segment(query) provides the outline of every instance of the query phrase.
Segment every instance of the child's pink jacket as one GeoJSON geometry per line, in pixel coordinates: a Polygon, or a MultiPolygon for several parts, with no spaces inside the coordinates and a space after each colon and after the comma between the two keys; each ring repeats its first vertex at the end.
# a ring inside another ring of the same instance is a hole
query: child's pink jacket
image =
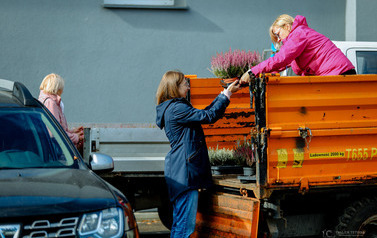
{"type": "Polygon", "coordinates": [[[60,106],[61,97],[58,95],[52,94],[48,94],[40,90],[40,94],[38,100],[45,105],[54,116],[60,124],[71,140],[75,145],[78,143],[79,139],[78,135],[72,131],[68,129],[68,127],[66,119],[62,110],[60,106]]]}

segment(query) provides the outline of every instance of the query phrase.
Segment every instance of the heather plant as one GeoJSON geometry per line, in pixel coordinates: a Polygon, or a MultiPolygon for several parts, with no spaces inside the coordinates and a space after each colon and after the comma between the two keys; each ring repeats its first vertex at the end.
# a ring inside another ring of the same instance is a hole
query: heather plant
{"type": "Polygon", "coordinates": [[[233,156],[235,160],[244,161],[244,164],[248,166],[253,166],[255,162],[255,158],[253,152],[253,145],[250,141],[246,140],[245,139],[243,143],[240,143],[240,141],[237,141],[237,144],[234,150],[233,151],[233,156]]]}
{"type": "Polygon", "coordinates": [[[211,147],[208,150],[209,159],[211,166],[233,165],[236,165],[236,161],[234,159],[233,154],[233,150],[222,148],[224,149],[219,149],[218,147],[215,149],[211,147]]]}
{"type": "Polygon", "coordinates": [[[232,51],[230,47],[228,52],[222,53],[224,52],[218,53],[212,57],[211,62],[211,67],[210,71],[217,77],[222,79],[239,77],[249,69],[254,66],[261,62],[261,55],[257,51],[251,52],[253,51],[236,50],[232,51]]]}

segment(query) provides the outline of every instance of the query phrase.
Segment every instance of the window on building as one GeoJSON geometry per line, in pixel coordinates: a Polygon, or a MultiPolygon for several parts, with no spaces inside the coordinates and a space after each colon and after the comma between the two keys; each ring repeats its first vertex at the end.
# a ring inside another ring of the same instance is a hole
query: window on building
{"type": "Polygon", "coordinates": [[[186,0],[104,0],[104,7],[111,8],[150,8],[155,9],[153,8],[160,9],[187,9],[187,5],[186,0]]]}

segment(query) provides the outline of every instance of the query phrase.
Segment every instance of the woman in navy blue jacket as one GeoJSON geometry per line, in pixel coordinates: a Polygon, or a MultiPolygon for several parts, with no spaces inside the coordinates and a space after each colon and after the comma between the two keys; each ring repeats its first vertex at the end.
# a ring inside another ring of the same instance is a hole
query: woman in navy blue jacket
{"type": "Polygon", "coordinates": [[[198,189],[211,187],[212,182],[212,178],[205,138],[201,124],[209,123],[213,123],[222,117],[229,102],[231,94],[239,90],[238,80],[231,84],[228,88],[221,92],[209,106],[203,110],[196,109],[185,99],[189,89],[189,85],[184,76],[184,74],[178,71],[168,71],[163,76],[156,94],[157,104],[156,110],[157,114],[156,122],[159,128],[164,129],[167,136],[170,142],[171,148],[165,159],[165,177],[167,184],[170,199],[173,204],[173,223],[171,231],[171,238],[182,238],[189,237],[194,231],[195,227],[198,199],[198,189]]]}

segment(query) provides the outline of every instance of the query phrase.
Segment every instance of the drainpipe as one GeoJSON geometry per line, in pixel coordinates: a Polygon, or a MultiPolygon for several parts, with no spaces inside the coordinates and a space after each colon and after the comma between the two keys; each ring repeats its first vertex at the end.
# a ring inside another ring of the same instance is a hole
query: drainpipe
{"type": "Polygon", "coordinates": [[[345,40],[348,41],[356,41],[357,39],[357,25],[356,27],[357,19],[356,9],[357,7],[357,1],[355,0],[346,0],[345,15],[345,40]]]}

